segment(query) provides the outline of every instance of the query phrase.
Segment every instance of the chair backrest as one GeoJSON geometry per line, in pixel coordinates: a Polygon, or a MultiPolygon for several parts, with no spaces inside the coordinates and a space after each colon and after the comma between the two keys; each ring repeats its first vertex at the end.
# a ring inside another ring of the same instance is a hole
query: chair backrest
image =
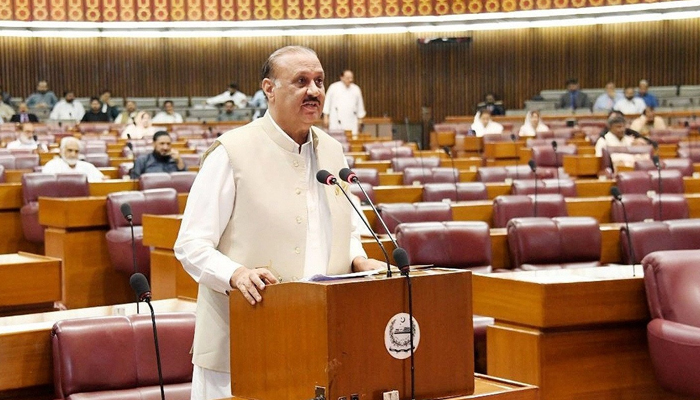
{"type": "MultiPolygon", "coordinates": [[[[654,219],[658,221],[686,219],[690,217],[690,212],[688,202],[684,195],[678,194],[663,194],[660,196],[653,196],[652,200],[652,204],[654,219]]],[[[698,242],[699,248],[700,246],[700,242],[698,242]]]]}
{"type": "Polygon", "coordinates": [[[477,180],[484,183],[504,182],[508,176],[507,170],[503,167],[479,167],[477,173],[477,180]]]}
{"type": "Polygon", "coordinates": [[[413,149],[409,147],[404,146],[396,147],[386,147],[383,146],[379,147],[374,147],[369,150],[369,160],[390,160],[394,158],[398,158],[413,157],[413,149]]]}
{"type": "Polygon", "coordinates": [[[617,174],[617,185],[621,193],[626,194],[645,194],[655,188],[652,185],[648,171],[625,171],[617,174]]]}
{"type": "Polygon", "coordinates": [[[622,262],[626,264],[639,263],[646,255],[658,250],[672,250],[674,247],[673,240],[668,225],[659,221],[651,221],[647,222],[629,222],[629,231],[624,224],[620,229],[620,235],[619,239],[620,245],[622,262]],[[629,245],[631,241],[632,251],[631,256],[629,245]],[[629,257],[633,257],[632,261],[629,257]]]}
{"type": "Polygon", "coordinates": [[[686,158],[691,160],[691,162],[700,162],[700,148],[694,147],[679,147],[677,151],[679,157],[682,158],[686,158]]]}
{"type": "MultiPolygon", "coordinates": [[[[391,203],[379,205],[380,214],[384,220],[388,228],[391,233],[395,232],[396,228],[400,223],[417,222],[440,222],[452,220],[452,213],[450,205],[442,202],[426,202],[422,203],[391,203]]],[[[384,234],[388,233],[383,228],[377,220],[375,228],[375,232],[384,234]]]]}
{"type": "Polygon", "coordinates": [[[349,169],[350,168],[354,168],[355,161],[355,157],[348,155],[345,156],[349,169]]]}
{"type": "Polygon", "coordinates": [[[162,188],[173,188],[179,193],[189,193],[192,185],[197,175],[197,173],[193,171],[178,171],[170,173],[159,172],[153,173],[144,173],[139,178],[139,184],[140,190],[144,190],[162,188]]]}
{"type": "Polygon", "coordinates": [[[371,184],[364,182],[359,182],[359,186],[356,184],[350,185],[350,192],[359,198],[362,204],[369,204],[368,197],[373,204],[376,200],[373,188],[371,184]],[[362,189],[359,189],[361,185],[362,189]],[[364,192],[361,190],[364,189],[364,192]]]}
{"type": "MultiPolygon", "coordinates": [[[[541,179],[537,181],[537,194],[561,194],[565,197],[576,197],[577,193],[575,183],[570,179],[541,179]]],[[[527,180],[514,180],[512,186],[511,193],[514,195],[534,195],[535,189],[535,179],[529,179],[527,180]]]]}
{"type": "Polygon", "coordinates": [[[680,171],[682,176],[687,177],[692,176],[694,171],[693,164],[691,160],[687,158],[672,158],[660,160],[662,167],[671,170],[676,170],[680,171]]]}
{"type": "Polygon", "coordinates": [[[601,169],[612,168],[611,161],[611,155],[616,153],[633,154],[648,154],[650,159],[653,153],[653,147],[650,145],[637,145],[633,146],[612,146],[604,147],[602,152],[601,163],[601,169]]]}
{"type": "Polygon", "coordinates": [[[537,212],[537,216],[550,218],[567,216],[568,214],[564,197],[559,194],[538,194],[536,203],[534,195],[507,195],[497,196],[493,202],[493,228],[500,228],[506,227],[509,220],[513,218],[535,217],[535,211],[537,212]]]}
{"type": "Polygon", "coordinates": [[[432,168],[440,166],[440,158],[436,157],[404,157],[398,158],[398,157],[391,160],[392,169],[396,172],[403,172],[407,168],[411,167],[416,168],[432,168]]]}
{"type": "Polygon", "coordinates": [[[61,198],[68,197],[80,197],[89,196],[89,188],[86,174],[80,173],[63,173],[59,174],[37,173],[26,173],[22,175],[22,187],[24,204],[27,204],[38,201],[38,197],[57,197],[61,198]]]}
{"type": "Polygon", "coordinates": [[[685,250],[698,249],[700,242],[700,219],[681,219],[679,220],[669,220],[663,222],[668,226],[673,242],[673,250],[685,250]]]}
{"type": "Polygon", "coordinates": [[[564,145],[558,144],[556,153],[554,150],[550,142],[546,145],[538,145],[532,146],[531,152],[532,154],[532,158],[538,167],[555,168],[563,166],[563,155],[573,155],[577,154],[577,147],[574,145],[564,145]]]}
{"type": "Polygon", "coordinates": [[[90,163],[99,168],[104,167],[110,167],[110,159],[108,153],[89,153],[85,155],[85,161],[90,163]]]}
{"type": "Polygon", "coordinates": [[[368,183],[372,186],[379,186],[380,183],[379,178],[379,174],[377,169],[369,168],[356,168],[358,169],[353,169],[353,173],[354,172],[358,178],[360,182],[368,183]]]}
{"type": "Polygon", "coordinates": [[[459,181],[459,172],[457,169],[449,168],[414,168],[410,167],[403,170],[403,185],[411,185],[418,181],[420,184],[433,183],[454,183],[459,181]]]}
{"type": "Polygon", "coordinates": [[[33,169],[39,165],[39,155],[35,154],[15,154],[15,169],[33,169]]]}
{"type": "Polygon", "coordinates": [[[554,268],[599,265],[601,250],[601,235],[598,222],[590,217],[545,218],[538,217],[534,218],[515,218],[508,222],[507,229],[512,268],[520,268],[525,264],[531,265],[536,268],[554,268]]]}
{"type": "Polygon", "coordinates": [[[633,193],[631,194],[625,194],[621,196],[622,205],[619,201],[614,201],[611,206],[611,218],[612,222],[620,223],[625,222],[625,211],[628,222],[639,222],[654,219],[653,201],[645,194],[633,193]]]}
{"type": "Polygon", "coordinates": [[[424,185],[423,192],[423,202],[438,202],[448,198],[451,201],[465,201],[488,200],[488,194],[485,184],[478,182],[459,182],[455,185],[454,183],[428,183],[424,185]]]}
{"type": "Polygon", "coordinates": [[[9,170],[11,169],[15,169],[15,158],[11,153],[10,155],[9,150],[7,154],[0,154],[0,165],[9,170]]]}
{"type": "Polygon", "coordinates": [[[142,225],[142,214],[149,214],[165,215],[170,214],[177,214],[179,210],[176,190],[172,188],[164,188],[160,189],[152,189],[141,191],[124,191],[111,193],[107,195],[107,215],[111,230],[121,227],[130,226],[121,212],[121,205],[128,202],[131,206],[133,217],[133,224],[138,226],[142,225]]]}
{"type": "Polygon", "coordinates": [[[199,166],[201,161],[201,154],[182,154],[180,156],[183,161],[187,167],[194,166],[199,166]]]}
{"type": "Polygon", "coordinates": [[[5,183],[5,168],[1,163],[0,166],[0,183],[5,183]]]}
{"type": "Polygon", "coordinates": [[[673,169],[664,169],[660,171],[646,171],[650,179],[651,190],[659,192],[659,174],[661,179],[661,193],[671,193],[684,194],[684,186],[683,177],[681,171],[673,169]]]}
{"type": "Polygon", "coordinates": [[[448,221],[446,222],[427,222],[403,223],[398,226],[396,232],[396,239],[399,245],[406,250],[412,264],[432,264],[439,267],[458,268],[471,268],[480,267],[479,272],[490,272],[491,258],[491,243],[489,226],[483,221],[448,221]],[[464,248],[467,243],[469,248],[464,248]]]}
{"type": "Polygon", "coordinates": [[[697,295],[697,291],[700,286],[700,252],[696,250],[688,250],[686,251],[669,251],[657,252],[644,258],[643,262],[645,286],[648,304],[652,318],[659,318],[700,328],[700,315],[697,311],[700,307],[700,299],[697,295]]]}

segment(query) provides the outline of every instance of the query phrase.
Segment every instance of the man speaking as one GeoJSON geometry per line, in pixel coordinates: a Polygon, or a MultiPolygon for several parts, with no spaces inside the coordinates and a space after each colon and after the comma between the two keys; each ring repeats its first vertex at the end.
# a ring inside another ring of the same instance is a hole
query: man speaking
{"type": "Polygon", "coordinates": [[[253,305],[264,300],[262,294],[266,285],[295,280],[321,273],[336,274],[384,268],[382,262],[366,258],[359,236],[359,221],[347,200],[336,188],[319,184],[314,178],[318,170],[325,169],[334,173],[347,166],[341,145],[324,132],[311,126],[320,117],[325,97],[323,68],[315,52],[305,47],[289,46],[275,51],[263,65],[261,86],[269,102],[269,109],[265,116],[220,136],[204,155],[201,168],[190,192],[174,252],[185,269],[199,284],[196,325],[193,352],[194,372],[192,386],[192,399],[200,400],[230,397],[229,301],[227,295],[242,295],[253,305]]]}

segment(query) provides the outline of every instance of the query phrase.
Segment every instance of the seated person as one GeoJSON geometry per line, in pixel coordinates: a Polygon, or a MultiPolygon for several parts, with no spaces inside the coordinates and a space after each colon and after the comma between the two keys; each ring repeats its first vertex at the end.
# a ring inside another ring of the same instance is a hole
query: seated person
{"type": "Polygon", "coordinates": [[[141,111],[136,114],[135,120],[135,125],[129,125],[122,131],[121,136],[122,139],[141,139],[145,138],[150,137],[158,130],[150,124],[152,124],[151,118],[149,113],[145,111],[141,111]]]}
{"type": "Polygon", "coordinates": [[[80,102],[75,100],[75,96],[74,91],[68,90],[64,92],[64,98],[59,101],[56,104],[50,114],[49,119],[56,121],[67,120],[80,121],[85,113],[84,107],[80,102]]]}
{"type": "Polygon", "coordinates": [[[7,121],[11,121],[11,119],[15,113],[14,109],[11,106],[6,103],[1,99],[0,100],[0,121],[7,122],[7,121]]]}
{"type": "Polygon", "coordinates": [[[85,161],[79,160],[79,156],[81,147],[79,140],[71,136],[61,138],[60,147],[60,157],[56,157],[46,163],[46,165],[42,168],[42,172],[56,174],[74,172],[81,172],[86,174],[89,182],[97,182],[106,179],[104,175],[92,164],[85,161]]]}
{"type": "Polygon", "coordinates": [[[131,179],[138,179],[141,174],[149,172],[165,172],[169,173],[177,171],[185,171],[185,165],[178,152],[171,148],[172,141],[170,135],[165,131],[157,131],[153,137],[153,144],[154,152],[143,155],[137,158],[130,173],[131,179]]]}
{"type": "MultiPolygon", "coordinates": [[[[645,144],[644,140],[637,141],[633,135],[626,135],[626,120],[622,117],[617,116],[608,120],[608,131],[596,141],[595,148],[595,155],[599,157],[603,156],[603,149],[610,146],[628,146],[640,144],[645,144]]],[[[636,159],[649,158],[649,154],[638,154],[614,153],[610,155],[612,165],[614,169],[621,165],[633,167],[636,159]]]]}
{"type": "Polygon", "coordinates": [[[527,113],[524,124],[519,131],[519,136],[524,137],[534,137],[539,132],[549,132],[549,127],[542,122],[540,118],[540,113],[538,110],[534,110],[527,113]]]}
{"type": "Polygon", "coordinates": [[[231,100],[224,102],[224,107],[221,113],[217,117],[217,122],[240,121],[244,121],[248,120],[246,113],[236,113],[234,102],[231,100]]]}
{"type": "Polygon", "coordinates": [[[644,100],[640,98],[635,96],[634,87],[627,87],[624,91],[624,97],[615,103],[614,109],[621,112],[626,115],[642,114],[646,106],[644,100]]]}
{"type": "Polygon", "coordinates": [[[491,112],[485,109],[476,113],[474,120],[471,126],[471,130],[474,132],[477,137],[481,137],[485,135],[492,134],[501,134],[503,131],[503,126],[496,122],[491,119],[491,112]]]}
{"type": "Polygon", "coordinates": [[[593,112],[609,112],[613,110],[614,106],[617,102],[623,98],[622,92],[617,91],[614,82],[608,82],[605,87],[605,92],[598,97],[595,102],[593,108],[593,112]]]}
{"type": "Polygon", "coordinates": [[[166,100],[163,105],[164,110],[156,114],[153,119],[153,123],[180,123],[184,122],[182,115],[174,111],[174,103],[170,100],[166,100]]]}
{"type": "Polygon", "coordinates": [[[486,109],[490,111],[492,116],[501,115],[505,115],[505,109],[503,105],[502,101],[496,101],[494,93],[489,93],[485,95],[484,101],[479,103],[477,106],[477,112],[486,109]]]}
{"type": "Polygon", "coordinates": [[[135,102],[131,100],[127,101],[125,106],[125,110],[123,111],[116,117],[114,122],[117,124],[135,124],[135,120],[138,113],[137,107],[135,102]]]}
{"type": "Polygon", "coordinates": [[[567,90],[560,98],[558,108],[563,109],[570,109],[574,110],[579,109],[591,109],[592,104],[587,95],[579,90],[579,85],[578,80],[573,78],[566,81],[567,90]]]}
{"type": "Polygon", "coordinates": [[[108,114],[102,111],[102,104],[97,97],[92,97],[90,100],[90,110],[85,114],[81,120],[81,122],[110,122],[110,118],[108,114]]]}
{"type": "Polygon", "coordinates": [[[654,107],[647,106],[644,111],[645,112],[633,121],[630,126],[630,129],[636,131],[645,136],[649,136],[650,129],[666,129],[667,126],[663,118],[655,115],[654,107]]]}
{"type": "Polygon", "coordinates": [[[22,149],[37,150],[39,146],[37,142],[34,137],[34,125],[30,123],[26,123],[21,125],[22,126],[20,131],[17,136],[16,140],[8,143],[6,147],[8,149],[22,149]]]}
{"type": "Polygon", "coordinates": [[[35,123],[39,122],[38,117],[34,113],[30,113],[27,105],[24,101],[18,105],[18,110],[16,114],[11,117],[10,122],[19,123],[24,123],[31,122],[35,123]]]}

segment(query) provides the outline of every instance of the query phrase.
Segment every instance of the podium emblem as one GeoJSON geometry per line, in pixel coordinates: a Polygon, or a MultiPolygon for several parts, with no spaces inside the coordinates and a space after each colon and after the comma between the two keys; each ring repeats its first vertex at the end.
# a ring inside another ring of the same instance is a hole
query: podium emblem
{"type": "Polygon", "coordinates": [[[413,318],[412,328],[409,323],[409,314],[405,313],[398,313],[391,318],[387,324],[384,337],[385,346],[389,354],[396,359],[405,359],[410,357],[411,351],[411,328],[413,331],[413,352],[417,350],[420,340],[420,328],[415,318],[413,318]]]}

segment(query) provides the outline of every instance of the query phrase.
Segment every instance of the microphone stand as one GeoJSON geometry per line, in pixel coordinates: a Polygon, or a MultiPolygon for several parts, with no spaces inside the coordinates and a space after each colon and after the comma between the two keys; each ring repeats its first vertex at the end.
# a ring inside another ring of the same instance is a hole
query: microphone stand
{"type": "Polygon", "coordinates": [[[161,359],[159,348],[158,337],[156,325],[155,314],[154,309],[150,301],[150,296],[145,299],[145,301],[150,308],[152,323],[153,331],[158,372],[160,389],[161,396],[161,400],[165,400],[164,387],[162,372],[161,359]]]}
{"type": "Polygon", "coordinates": [[[518,172],[519,166],[519,160],[518,149],[516,139],[516,135],[512,133],[511,133],[510,137],[512,142],[513,142],[516,159],[515,157],[515,165],[516,179],[519,179],[519,170],[518,172]]]}
{"type": "Polygon", "coordinates": [[[533,173],[535,178],[534,199],[534,217],[537,217],[537,204],[538,184],[537,186],[538,181],[538,177],[536,171],[536,165],[534,161],[535,160],[530,160],[528,164],[530,167],[533,173]]]}
{"type": "Polygon", "coordinates": [[[455,198],[455,202],[458,202],[459,200],[457,185],[458,180],[458,174],[459,174],[455,167],[454,159],[450,150],[449,146],[444,146],[443,149],[444,151],[450,158],[453,175],[454,186],[455,198]]]}
{"type": "Polygon", "coordinates": [[[557,183],[557,187],[558,191],[557,193],[561,194],[560,182],[559,173],[559,158],[557,154],[557,151],[558,145],[555,139],[552,142],[552,147],[554,152],[555,162],[555,168],[557,183]]]}
{"type": "Polygon", "coordinates": [[[151,296],[150,287],[146,278],[142,273],[134,273],[130,278],[130,285],[136,294],[138,301],[145,301],[148,305],[150,309],[153,330],[155,349],[160,390],[161,396],[161,400],[165,400],[164,387],[162,373],[161,357],[160,355],[158,337],[156,325],[155,312],[151,302],[151,296]]]}
{"type": "Polygon", "coordinates": [[[618,201],[622,207],[623,215],[627,232],[628,251],[629,255],[630,262],[632,266],[633,278],[636,274],[634,266],[636,261],[634,257],[634,253],[632,245],[631,236],[631,232],[629,228],[629,223],[627,215],[625,206],[618,188],[614,185],[611,189],[611,193],[613,197],[613,201],[618,201]]]}
{"type": "Polygon", "coordinates": [[[651,159],[653,159],[653,163],[654,163],[657,170],[658,180],[658,191],[657,195],[659,204],[659,221],[663,221],[662,208],[662,186],[661,167],[658,155],[656,155],[651,159]]]}
{"type": "Polygon", "coordinates": [[[394,259],[397,263],[402,275],[406,277],[407,287],[409,319],[410,361],[411,399],[415,400],[415,368],[414,345],[414,337],[415,331],[413,321],[412,287],[412,282],[410,274],[410,263],[407,254],[404,249],[397,247],[393,252],[394,259]]]}

